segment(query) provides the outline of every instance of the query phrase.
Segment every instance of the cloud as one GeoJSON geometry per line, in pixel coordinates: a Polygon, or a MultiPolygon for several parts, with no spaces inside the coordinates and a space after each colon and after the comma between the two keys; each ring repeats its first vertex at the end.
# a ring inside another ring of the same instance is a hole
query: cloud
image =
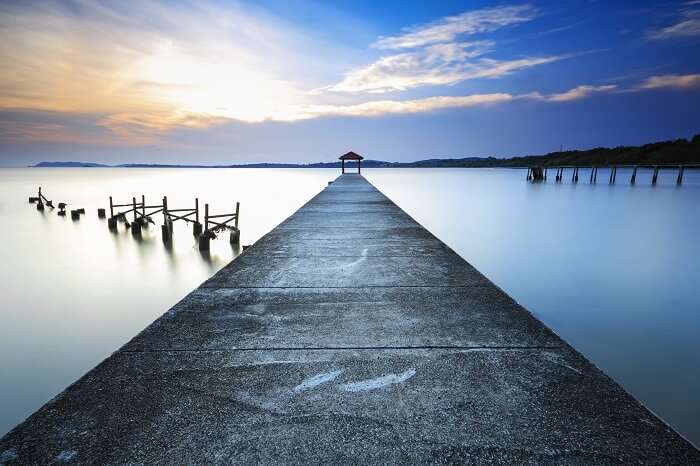
{"type": "Polygon", "coordinates": [[[491,32],[503,27],[532,20],[538,13],[537,9],[530,5],[515,5],[469,11],[453,16],[449,16],[428,24],[406,28],[402,34],[395,36],[381,37],[372,45],[376,48],[385,49],[401,49],[421,47],[438,43],[453,42],[459,35],[471,35],[479,33],[491,32]]]}
{"type": "Polygon", "coordinates": [[[355,93],[359,92],[378,93],[407,90],[423,86],[437,86],[450,85],[472,79],[496,79],[532,67],[560,60],[566,56],[521,57],[509,59],[486,57],[496,51],[496,42],[484,39],[473,41],[465,40],[465,36],[494,31],[503,27],[531,20],[537,15],[537,10],[529,5],[516,5],[470,11],[454,16],[447,17],[431,23],[406,29],[402,35],[380,38],[371,46],[381,49],[401,50],[400,53],[382,56],[369,65],[349,71],[340,82],[317,90],[324,91],[355,93]]]}
{"type": "Polygon", "coordinates": [[[98,123],[103,116],[98,114],[76,113],[33,110],[0,110],[0,142],[7,143],[32,143],[36,142],[62,144],[120,144],[121,140],[108,130],[100,127],[98,123]]]}
{"type": "Polygon", "coordinates": [[[585,98],[597,93],[605,93],[616,89],[617,85],[605,85],[599,86],[581,85],[563,93],[555,94],[551,94],[544,99],[551,102],[566,102],[585,98]]]}
{"type": "Polygon", "coordinates": [[[324,89],[336,92],[365,92],[376,93],[405,90],[427,85],[449,85],[471,79],[485,78],[492,79],[499,78],[524,69],[561,60],[563,56],[530,57],[511,60],[499,60],[488,58],[472,59],[488,52],[487,41],[478,43],[442,44],[428,47],[422,50],[383,57],[368,66],[349,72],[342,81],[324,89]]]}
{"type": "Polygon", "coordinates": [[[302,119],[316,118],[324,116],[347,116],[372,117],[395,114],[411,114],[427,112],[450,108],[463,108],[496,104],[513,100],[513,96],[506,93],[495,93],[491,94],[477,94],[465,96],[442,96],[411,100],[388,100],[372,101],[359,104],[342,106],[338,105],[314,105],[300,108],[290,115],[281,115],[274,119],[284,121],[286,117],[291,121],[302,119]]]}
{"type": "Polygon", "coordinates": [[[19,109],[83,114],[94,113],[105,115],[100,127],[117,131],[120,137],[142,141],[146,132],[157,134],[168,128],[189,127],[194,119],[200,123],[229,117],[246,121],[262,121],[282,107],[301,105],[310,102],[303,89],[308,70],[299,70],[299,62],[312,69],[327,57],[308,53],[311,38],[259,10],[251,11],[237,4],[228,5],[225,10],[203,2],[176,6],[153,2],[144,2],[137,5],[93,1],[74,3],[70,7],[60,3],[10,4],[0,6],[0,62],[4,65],[0,77],[0,109],[19,109]]]}
{"type": "Polygon", "coordinates": [[[686,89],[700,86],[700,74],[689,74],[685,75],[672,74],[652,76],[644,80],[639,89],[654,89],[667,88],[686,89]]]}
{"type": "Polygon", "coordinates": [[[700,1],[693,1],[683,4],[688,8],[680,10],[681,20],[675,24],[651,31],[647,34],[650,39],[657,40],[661,40],[679,38],[700,36],[700,8],[696,8],[700,5],[700,1]]]}

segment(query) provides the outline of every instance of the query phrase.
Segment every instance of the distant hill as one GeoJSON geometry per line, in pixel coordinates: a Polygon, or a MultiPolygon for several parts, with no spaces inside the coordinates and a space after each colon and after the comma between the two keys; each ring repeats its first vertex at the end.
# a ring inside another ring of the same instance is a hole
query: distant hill
{"type": "Polygon", "coordinates": [[[47,168],[59,168],[82,167],[89,167],[100,168],[109,167],[109,165],[97,163],[79,162],[73,162],[70,161],[66,162],[41,162],[34,165],[31,167],[47,168]]]}
{"type": "MultiPolygon", "coordinates": [[[[682,164],[700,163],[700,133],[690,140],[682,139],[652,143],[641,146],[622,146],[614,148],[605,148],[601,147],[585,150],[554,152],[544,155],[532,155],[507,158],[485,157],[473,157],[442,159],[438,158],[409,162],[390,162],[374,160],[362,160],[362,166],[366,168],[383,168],[428,167],[432,168],[461,167],[477,168],[486,167],[513,167],[579,165],[631,165],[682,164]]],[[[264,163],[221,165],[138,164],[109,165],[96,163],[76,162],[41,162],[32,167],[98,167],[153,168],[340,168],[340,161],[303,164],[279,163],[264,163]]]]}

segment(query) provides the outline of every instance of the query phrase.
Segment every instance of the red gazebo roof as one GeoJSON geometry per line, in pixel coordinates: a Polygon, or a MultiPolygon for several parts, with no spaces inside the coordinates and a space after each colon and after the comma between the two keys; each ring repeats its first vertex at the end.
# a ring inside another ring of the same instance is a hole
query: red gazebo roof
{"type": "Polygon", "coordinates": [[[362,156],[351,151],[339,157],[339,160],[363,160],[362,156]]]}

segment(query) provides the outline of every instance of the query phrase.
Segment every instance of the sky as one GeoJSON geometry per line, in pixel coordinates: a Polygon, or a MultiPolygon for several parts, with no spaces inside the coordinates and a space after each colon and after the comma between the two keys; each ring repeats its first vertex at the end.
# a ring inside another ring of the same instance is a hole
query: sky
{"type": "Polygon", "coordinates": [[[376,160],[407,161],[436,157],[509,156],[547,153],[555,150],[641,144],[654,141],[691,137],[700,132],[700,0],[672,1],[573,0],[528,2],[369,0],[327,2],[289,0],[165,2],[115,2],[83,0],[37,2],[4,0],[0,5],[0,166],[21,166],[43,161],[66,161],[218,164],[229,163],[330,161],[349,149],[376,160]]]}

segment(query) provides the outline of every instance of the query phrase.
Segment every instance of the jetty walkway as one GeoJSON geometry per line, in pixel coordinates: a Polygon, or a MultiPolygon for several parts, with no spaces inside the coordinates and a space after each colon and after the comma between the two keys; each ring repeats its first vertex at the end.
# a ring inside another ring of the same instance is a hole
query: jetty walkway
{"type": "Polygon", "coordinates": [[[196,464],[267,463],[290,464],[494,463],[517,464],[700,464],[700,452],[691,445],[359,175],[343,175],[124,346],[0,440],[0,464],[84,463],[89,464],[196,464]]]}

